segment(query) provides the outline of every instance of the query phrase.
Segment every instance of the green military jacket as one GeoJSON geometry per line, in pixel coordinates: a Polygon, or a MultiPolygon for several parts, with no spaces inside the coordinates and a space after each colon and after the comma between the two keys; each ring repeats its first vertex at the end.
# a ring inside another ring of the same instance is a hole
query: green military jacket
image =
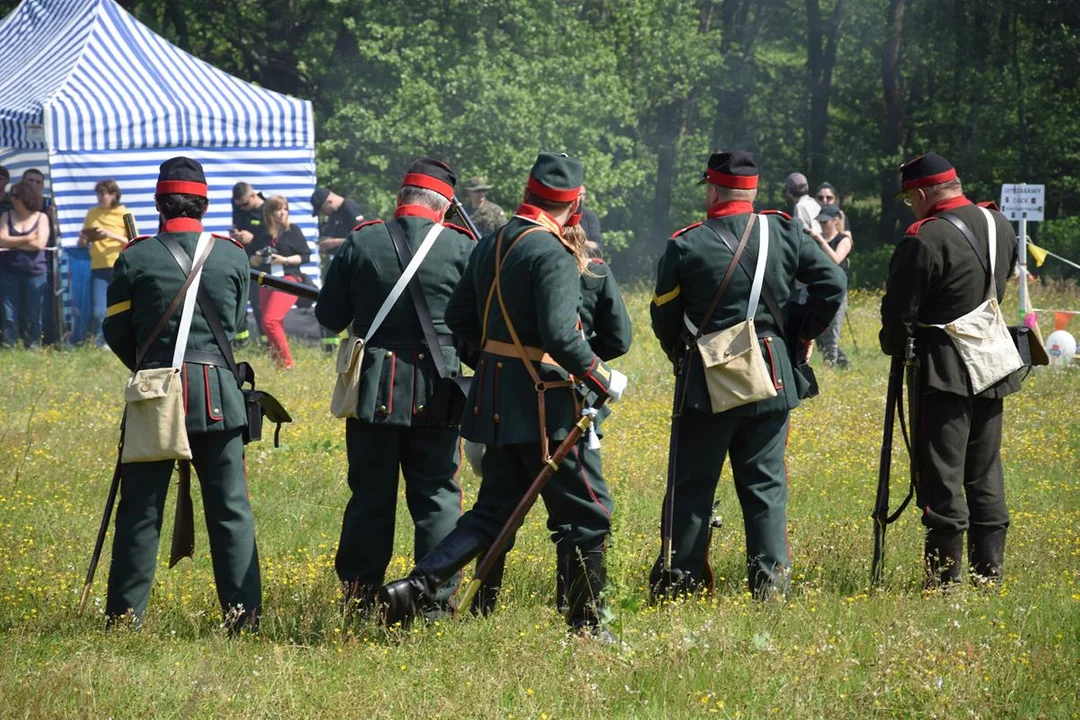
{"type": "MultiPolygon", "coordinates": [[[[655,294],[650,308],[653,331],[667,354],[673,354],[688,331],[684,322],[684,313],[696,327],[700,325],[734,256],[717,234],[701,222],[674,233],[659,263],[655,294]]],[[[764,281],[781,308],[787,307],[795,279],[808,285],[807,318],[799,332],[799,341],[810,341],[826,328],[839,308],[846,289],[846,275],[840,267],[831,261],[797,222],[781,212],[767,211],[760,219],[769,223],[770,243],[764,281]]],[[[800,402],[789,351],[782,336],[782,320],[773,317],[764,301],[760,301],[754,318],[761,350],[778,396],[727,411],[725,415],[736,417],[792,409],[800,402]]],[[[745,320],[752,282],[750,275],[739,267],[702,334],[725,329],[745,320]]],[[[699,352],[691,350],[687,394],[687,407],[707,413],[712,413],[699,352]]],[[[709,212],[738,240],[753,210],[752,203],[736,201],[722,204],[709,212]]],[[[752,230],[745,253],[751,261],[756,259],[760,237],[758,227],[752,230]]]]}
{"type": "Polygon", "coordinates": [[[505,211],[501,207],[487,198],[481,208],[466,208],[466,211],[481,236],[485,236],[490,233],[503,226],[507,221],[505,211]]]}
{"type": "MultiPolygon", "coordinates": [[[[135,369],[137,349],[145,342],[184,282],[185,275],[170,252],[158,238],[150,236],[136,239],[118,257],[107,293],[108,310],[103,325],[104,340],[129,369],[135,369]]],[[[191,433],[231,430],[244,426],[248,420],[244,400],[233,374],[225,367],[185,361],[181,375],[184,392],[187,431],[191,433]]],[[[215,235],[211,252],[205,263],[200,281],[218,312],[227,337],[232,341],[238,330],[246,328],[246,311],[249,294],[249,263],[243,247],[228,237],[215,235]]],[[[143,368],[167,367],[171,362],[174,344],[181,317],[182,304],[174,313],[147,353],[143,368]]],[[[165,221],[160,237],[175,238],[193,261],[202,224],[188,217],[165,221]]],[[[200,309],[195,307],[186,351],[217,355],[223,366],[224,358],[200,309]]]]}
{"type": "MultiPolygon", "coordinates": [[[[502,230],[504,259],[500,281],[507,310],[522,344],[550,355],[556,364],[533,362],[542,382],[566,381],[570,374],[585,384],[588,389],[606,395],[611,371],[586,339],[578,313],[582,303],[582,282],[575,259],[556,233],[554,220],[538,209],[523,205],[502,230]],[[513,242],[527,230],[538,226],[542,229],[513,242]]],[[[462,436],[476,442],[495,446],[540,442],[539,406],[535,385],[521,358],[483,350],[476,370],[462,424],[462,436]]],[[[483,338],[505,344],[513,342],[496,296],[485,316],[487,301],[494,279],[497,232],[480,241],[447,309],[447,326],[463,341],[481,348],[483,338]]],[[[580,412],[580,396],[575,389],[561,388],[545,392],[547,436],[557,441],[564,438],[580,412]]]]}
{"type": "MultiPolygon", "coordinates": [[[[357,417],[362,421],[399,426],[411,426],[430,400],[438,380],[436,366],[424,341],[423,332],[409,292],[407,288],[367,345],[362,366],[357,417]]],[[[348,236],[329,267],[315,310],[316,318],[325,327],[337,333],[351,325],[353,334],[363,337],[403,271],[385,222],[377,220],[358,225],[348,236]]],[[[415,275],[420,281],[436,333],[440,336],[442,357],[447,371],[458,371],[461,364],[445,319],[447,303],[464,270],[475,243],[467,230],[447,223],[415,275]]],[[[425,206],[399,206],[394,222],[402,222],[410,249],[415,253],[438,216],[425,206]]]]}
{"type": "MultiPolygon", "coordinates": [[[[949,336],[939,328],[923,328],[919,324],[946,324],[973,310],[986,299],[989,275],[971,246],[958,229],[939,215],[948,213],[960,218],[980,242],[984,258],[989,247],[987,223],[978,207],[964,196],[941,202],[932,209],[929,217],[910,226],[892,256],[886,290],[881,307],[882,329],[879,336],[882,349],[886,354],[904,356],[907,337],[914,334],[916,352],[920,360],[920,376],[924,388],[968,396],[973,394],[969,375],[949,336]]],[[[1007,281],[1018,260],[1018,242],[1010,222],[990,205],[996,223],[997,251],[995,278],[998,302],[1004,298],[1007,281]]],[[[978,397],[999,398],[1020,390],[1019,375],[1014,373],[980,393],[978,397]]]]}

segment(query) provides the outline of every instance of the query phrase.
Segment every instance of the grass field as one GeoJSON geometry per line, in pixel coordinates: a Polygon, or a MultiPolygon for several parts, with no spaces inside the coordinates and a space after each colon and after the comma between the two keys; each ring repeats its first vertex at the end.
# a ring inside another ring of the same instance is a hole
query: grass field
{"type": "MultiPolygon", "coordinates": [[[[0,717],[435,717],[478,718],[682,717],[711,714],[721,717],[1080,717],[1080,371],[1035,372],[1006,404],[1004,456],[1012,521],[1004,587],[994,594],[964,588],[948,596],[921,593],[921,526],[912,510],[888,531],[887,587],[868,593],[872,530],[870,525],[888,362],[876,349],[878,297],[858,293],[851,308],[857,352],[847,331],[842,341],[855,366],[849,373],[817,368],[824,394],[794,412],[788,453],[794,584],[787,604],[753,604],[746,593],[740,513],[727,470],[717,492],[726,525],[714,538],[712,558],[719,579],[717,596],[658,609],[648,606],[645,578],[659,545],[657,526],[665,475],[671,378],[648,328],[646,290],[627,293],[637,330],[635,348],[617,366],[630,376],[630,390],[606,427],[605,463],[617,511],[609,561],[617,648],[568,638],[553,605],[554,552],[544,530],[543,510],[533,512],[509,562],[506,591],[496,615],[390,633],[341,617],[332,560],[347,492],[342,425],[327,414],[332,364],[315,349],[298,349],[296,370],[277,374],[263,354],[251,357],[263,384],[281,399],[298,421],[283,431],[284,447],[248,446],[249,482],[263,564],[265,612],[261,635],[230,640],[221,633],[201,509],[197,509],[198,553],[169,572],[161,564],[143,632],[105,633],[101,616],[111,537],[86,617],[74,612],[112,470],[124,372],[112,354],[89,350],[0,355],[0,717]]],[[[411,527],[399,503],[397,550],[388,575],[397,578],[410,568],[411,527]]],[[[1080,307],[1080,291],[1034,289],[1038,302],[1048,306],[1080,307]]],[[[893,503],[903,497],[907,466],[896,438],[893,503]]],[[[467,505],[475,496],[478,481],[463,470],[467,505]]]]}

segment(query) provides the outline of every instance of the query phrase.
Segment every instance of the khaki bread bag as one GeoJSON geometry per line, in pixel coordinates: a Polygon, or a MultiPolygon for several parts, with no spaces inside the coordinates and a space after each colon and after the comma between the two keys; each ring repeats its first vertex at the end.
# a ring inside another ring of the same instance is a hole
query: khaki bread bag
{"type": "Polygon", "coordinates": [[[363,338],[356,337],[351,329],[345,341],[340,344],[337,356],[336,368],[337,376],[330,404],[331,413],[337,418],[357,418],[360,382],[365,347],[387,316],[402,294],[444,227],[441,223],[435,223],[425,237],[421,245],[379,309],[363,338]]]}
{"type": "Polygon", "coordinates": [[[768,219],[754,215],[749,220],[726,274],[709,310],[701,323],[702,329],[711,318],[745,249],[755,219],[759,220],[759,247],[754,276],[745,320],[733,326],[704,335],[684,313],[684,323],[692,335],[701,357],[713,414],[777,396],[777,392],[771,375],[762,355],[755,328],[754,319],[761,295],[769,244],[768,219]]]}
{"type": "Polygon", "coordinates": [[[996,222],[990,212],[984,208],[980,208],[988,224],[989,264],[989,281],[985,300],[978,307],[949,323],[933,325],[944,330],[951,339],[967,370],[975,395],[1000,381],[1023,366],[1023,362],[1003,317],[997,300],[995,272],[997,244],[996,222]]]}
{"type": "Polygon", "coordinates": [[[178,292],[147,340],[138,351],[136,369],[126,383],[124,397],[126,403],[122,447],[122,463],[150,462],[179,459],[188,460],[192,458],[186,427],[181,374],[202,268],[212,249],[211,234],[203,233],[199,239],[196,251],[198,259],[178,292]],[[182,301],[183,305],[171,365],[163,368],[140,369],[147,352],[182,301]]]}

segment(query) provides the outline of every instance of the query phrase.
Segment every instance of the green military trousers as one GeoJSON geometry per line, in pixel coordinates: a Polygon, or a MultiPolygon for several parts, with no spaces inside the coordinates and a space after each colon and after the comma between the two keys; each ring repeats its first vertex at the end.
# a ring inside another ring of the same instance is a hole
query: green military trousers
{"type": "MultiPolygon", "coordinates": [[[[261,581],[253,518],[247,491],[243,443],[240,429],[230,431],[189,434],[193,468],[199,479],[217,592],[222,609],[227,617],[233,612],[258,613],[262,603],[261,581]]],[[[129,611],[140,617],[146,609],[155,572],[160,534],[167,496],[175,461],[123,464],[112,557],[107,591],[106,614],[111,617],[121,616],[129,611]]]]}
{"type": "Polygon", "coordinates": [[[676,473],[673,508],[672,559],[672,576],[669,581],[662,576],[662,558],[658,559],[650,577],[651,585],[663,592],[677,592],[700,588],[708,551],[707,543],[714,496],[725,458],[730,456],[734,481],[744,520],[748,580],[751,592],[758,597],[775,592],[785,593],[789,584],[790,564],[786,522],[787,476],[784,455],[788,432],[788,410],[739,417],[686,410],[681,417],[676,451],[676,473]]]}
{"type": "Polygon", "coordinates": [[[944,536],[954,535],[972,529],[984,533],[1008,528],[1010,520],[1005,498],[1003,469],[1000,454],[1002,435],[1003,400],[958,395],[944,392],[927,392],[920,397],[918,436],[920,483],[917,489],[918,505],[923,511],[922,521],[928,531],[944,536]]]}
{"type": "MultiPolygon", "coordinates": [[[[586,449],[586,442],[583,438],[563,461],[546,486],[541,495],[549,516],[548,524],[553,540],[559,548],[576,549],[586,553],[603,549],[611,527],[612,502],[602,475],[599,452],[586,449]]],[[[459,521],[458,528],[478,532],[493,541],[543,466],[539,442],[501,446],[487,445],[482,463],[483,476],[476,503],[459,521]]]]}
{"type": "MultiPolygon", "coordinates": [[[[417,562],[452,530],[461,515],[462,495],[457,475],[460,460],[458,428],[418,428],[371,423],[349,418],[346,423],[346,438],[349,466],[348,481],[352,495],[346,506],[335,564],[338,577],[347,585],[376,588],[383,584],[393,550],[399,470],[405,481],[405,499],[414,523],[414,558],[417,562]]],[[[447,602],[457,587],[459,576],[455,576],[441,587],[435,599],[439,603],[447,602]]]]}

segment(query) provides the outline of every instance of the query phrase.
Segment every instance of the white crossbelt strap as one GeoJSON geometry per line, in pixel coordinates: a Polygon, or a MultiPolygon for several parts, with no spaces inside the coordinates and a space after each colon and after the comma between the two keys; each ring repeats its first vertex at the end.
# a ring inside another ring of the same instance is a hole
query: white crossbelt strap
{"type": "MultiPolygon", "coordinates": [[[[172,367],[178,369],[182,367],[188,341],[190,328],[196,303],[196,299],[201,279],[202,267],[199,267],[195,277],[189,286],[186,292],[172,360],[172,367]]],[[[200,236],[193,257],[200,258],[205,250],[208,243],[212,241],[212,234],[203,232],[200,236]]]]}
{"type": "MultiPolygon", "coordinates": [[[[759,302],[764,279],[764,274],[769,246],[769,239],[768,218],[758,215],[759,237],[759,246],[752,286],[748,303],[746,320],[754,319],[759,302]]],[[[690,320],[688,315],[684,312],[684,324],[691,334],[696,336],[699,328],[690,320]]]]}
{"type": "Polygon", "coordinates": [[[433,245],[438,236],[444,228],[443,224],[435,223],[430,229],[416,252],[375,316],[364,338],[364,344],[367,344],[385,319],[402,294],[433,245]]]}
{"type": "Polygon", "coordinates": [[[990,212],[985,208],[979,207],[987,222],[988,226],[990,279],[988,299],[997,297],[996,288],[996,277],[995,273],[997,240],[996,222],[990,212]]]}
{"type": "Polygon", "coordinates": [[[754,278],[748,305],[746,320],[754,319],[758,305],[762,288],[769,247],[769,225],[767,217],[758,215],[759,235],[759,246],[754,278]]]}

